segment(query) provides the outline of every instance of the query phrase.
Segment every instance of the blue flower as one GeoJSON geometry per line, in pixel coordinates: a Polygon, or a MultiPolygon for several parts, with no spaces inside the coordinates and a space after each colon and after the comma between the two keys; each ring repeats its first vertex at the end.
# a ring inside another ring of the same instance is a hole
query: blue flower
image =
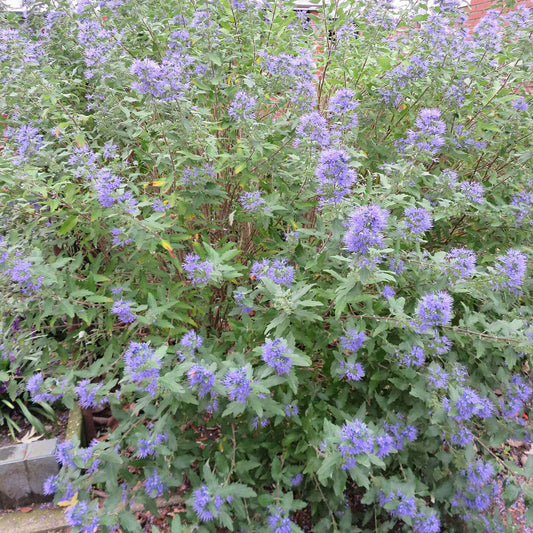
{"type": "Polygon", "coordinates": [[[161,363],[159,357],[155,356],[155,351],[150,347],[148,343],[144,343],[130,342],[129,346],[124,354],[125,366],[125,373],[131,381],[141,386],[139,390],[147,392],[152,396],[155,396],[161,363]]]}
{"type": "Polygon", "coordinates": [[[284,510],[279,506],[275,510],[269,509],[271,514],[268,518],[268,525],[271,531],[278,533],[291,533],[291,521],[284,510]]]}
{"type": "Polygon", "coordinates": [[[262,357],[263,361],[276,371],[278,375],[288,374],[292,365],[292,361],[288,355],[290,355],[284,340],[281,338],[275,338],[277,339],[267,341],[263,346],[262,351],[262,357]]]}
{"type": "Polygon", "coordinates": [[[317,192],[321,197],[321,204],[334,203],[338,203],[349,193],[352,186],[356,180],[356,174],[349,166],[349,156],[344,150],[336,149],[322,151],[318,165],[315,171],[315,175],[319,183],[317,192]]]}
{"type": "Polygon", "coordinates": [[[251,391],[250,382],[247,376],[246,366],[241,368],[227,372],[222,382],[222,383],[227,389],[228,398],[232,401],[238,401],[244,403],[251,391]]]}
{"type": "Polygon", "coordinates": [[[190,253],[186,255],[185,260],[182,264],[182,268],[187,274],[188,279],[192,282],[193,285],[207,283],[211,278],[211,276],[214,271],[214,265],[209,261],[200,261],[200,257],[194,253],[190,253]]]}
{"type": "Polygon", "coordinates": [[[374,445],[374,438],[366,424],[358,419],[344,424],[341,429],[341,442],[338,446],[339,451],[343,459],[342,469],[348,470],[356,465],[357,459],[356,455],[372,453],[374,445]]]}
{"type": "Polygon", "coordinates": [[[415,239],[430,229],[433,225],[433,221],[430,213],[424,208],[409,207],[405,210],[404,215],[406,219],[403,224],[405,230],[401,229],[400,231],[403,236],[409,239],[415,239]]]}
{"type": "Polygon", "coordinates": [[[84,379],[78,383],[78,384],[75,388],[76,393],[78,394],[78,399],[80,406],[84,409],[93,408],[97,408],[108,403],[108,398],[106,397],[101,398],[99,401],[96,401],[96,396],[99,390],[102,388],[103,384],[92,384],[89,379],[84,379]]]}
{"type": "Polygon", "coordinates": [[[280,285],[284,285],[288,287],[292,284],[295,272],[295,268],[287,264],[287,260],[284,258],[276,259],[272,261],[265,259],[259,262],[254,262],[250,271],[250,277],[253,279],[257,279],[261,280],[267,278],[280,285]]]}
{"type": "Polygon", "coordinates": [[[355,329],[351,329],[347,331],[345,336],[340,336],[340,344],[343,349],[350,353],[354,353],[358,351],[361,347],[367,338],[365,332],[359,332],[355,329]]]}
{"type": "Polygon", "coordinates": [[[360,381],[364,377],[365,373],[364,368],[361,363],[349,363],[344,361],[340,361],[339,366],[339,376],[344,379],[350,382],[360,381]]]}
{"type": "Polygon", "coordinates": [[[246,119],[251,120],[255,119],[255,114],[254,109],[256,105],[256,99],[250,96],[244,91],[240,90],[235,95],[228,109],[228,115],[239,122],[246,119]]]}
{"type": "Polygon", "coordinates": [[[525,254],[515,249],[511,249],[504,254],[497,257],[495,265],[496,274],[502,279],[495,282],[494,286],[508,289],[512,294],[520,294],[520,287],[523,285],[527,268],[527,258],[525,254]]]}
{"type": "Polygon", "coordinates": [[[416,311],[418,319],[419,330],[422,332],[426,331],[432,327],[446,325],[450,322],[452,317],[453,299],[449,294],[443,291],[433,293],[424,294],[419,302],[416,311]]]}
{"type": "Polygon", "coordinates": [[[389,212],[375,204],[357,207],[351,214],[346,226],[348,228],[344,237],[344,242],[348,251],[362,255],[367,254],[371,247],[376,248],[382,248],[384,245],[384,231],[387,226],[389,212]]]}
{"type": "Polygon", "coordinates": [[[167,487],[162,481],[160,476],[158,474],[156,469],[154,469],[151,475],[146,478],[144,482],[145,491],[147,495],[154,498],[163,494],[164,491],[167,487]]]}
{"type": "Polygon", "coordinates": [[[191,388],[199,384],[198,396],[201,398],[207,395],[211,390],[213,386],[215,380],[215,376],[213,372],[207,369],[199,364],[195,364],[187,371],[188,380],[191,388]]]}
{"type": "Polygon", "coordinates": [[[112,313],[118,316],[119,320],[124,323],[131,323],[135,321],[137,317],[131,310],[131,306],[133,302],[122,299],[115,301],[111,309],[112,313]]]}
{"type": "Polygon", "coordinates": [[[208,486],[203,485],[193,492],[193,500],[192,507],[201,521],[204,522],[208,522],[214,519],[218,514],[216,509],[213,504],[213,497],[210,492],[208,486]]]}

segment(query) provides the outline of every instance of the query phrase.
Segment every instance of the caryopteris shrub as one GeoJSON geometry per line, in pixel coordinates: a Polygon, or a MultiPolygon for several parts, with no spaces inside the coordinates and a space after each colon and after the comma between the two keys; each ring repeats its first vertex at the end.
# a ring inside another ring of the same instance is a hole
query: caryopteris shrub
{"type": "Polygon", "coordinates": [[[171,531],[247,531],[414,531],[418,533],[513,530],[494,501],[498,476],[503,473],[505,503],[533,496],[517,475],[532,476],[533,460],[518,468],[504,445],[508,439],[527,440],[533,324],[530,271],[533,204],[531,85],[533,20],[529,9],[493,10],[469,34],[460,0],[438,0],[395,10],[389,0],[344,1],[307,15],[288,3],[244,0],[80,0],[75,7],[57,2],[29,10],[27,17],[4,13],[0,39],[2,132],[0,210],[2,379],[24,385],[34,401],[110,410],[114,419],[108,432],[84,448],[74,441],[59,447],[60,476],[49,479],[44,488],[67,506],[67,519],[75,532],[142,531],[133,509],[134,501],[155,513],[156,497],[184,496],[186,511],[174,517],[171,531]]]}

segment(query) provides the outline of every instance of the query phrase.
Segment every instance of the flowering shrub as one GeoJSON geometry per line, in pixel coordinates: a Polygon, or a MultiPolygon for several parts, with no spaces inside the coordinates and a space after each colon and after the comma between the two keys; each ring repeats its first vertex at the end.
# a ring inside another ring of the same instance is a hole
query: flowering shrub
{"type": "Polygon", "coordinates": [[[531,457],[522,471],[505,452],[505,440],[531,437],[526,415],[532,393],[530,374],[533,332],[530,273],[533,188],[531,138],[531,10],[491,10],[470,35],[465,28],[463,10],[458,0],[440,0],[399,13],[388,0],[342,2],[308,17],[282,2],[226,1],[81,0],[74,9],[56,2],[23,18],[7,13],[0,32],[2,162],[0,201],[2,391],[17,379],[34,401],[111,410],[114,428],[85,447],[75,440],[57,449],[62,472],[46,482],[46,491],[67,504],[66,518],[75,532],[143,530],[132,509],[134,501],[155,513],[155,500],[177,492],[185,498],[186,512],[173,518],[172,531],[181,531],[181,520],[199,531],[398,531],[434,532],[511,530],[492,502],[499,472],[505,473],[505,502],[533,496],[517,475],[533,473],[531,457]]]}

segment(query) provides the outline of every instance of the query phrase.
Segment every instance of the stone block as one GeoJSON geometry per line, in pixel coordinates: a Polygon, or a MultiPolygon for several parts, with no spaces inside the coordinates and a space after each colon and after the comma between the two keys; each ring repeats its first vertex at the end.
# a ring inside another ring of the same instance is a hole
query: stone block
{"type": "Polygon", "coordinates": [[[28,480],[32,493],[39,495],[43,495],[43,483],[49,477],[58,473],[59,469],[55,454],[57,443],[57,438],[40,441],[36,441],[28,444],[25,457],[28,480]]]}
{"type": "Polygon", "coordinates": [[[11,507],[25,501],[30,495],[32,491],[28,481],[25,460],[27,444],[19,444],[0,448],[0,507],[11,507]]]}

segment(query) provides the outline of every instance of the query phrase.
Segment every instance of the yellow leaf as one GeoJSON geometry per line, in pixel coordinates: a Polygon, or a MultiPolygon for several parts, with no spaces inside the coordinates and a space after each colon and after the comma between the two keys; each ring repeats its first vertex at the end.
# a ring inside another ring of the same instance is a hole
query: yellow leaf
{"type": "Polygon", "coordinates": [[[78,501],[78,492],[76,492],[73,497],[69,500],[63,500],[58,502],[58,506],[63,507],[71,507],[75,505],[78,501]]]}
{"type": "Polygon", "coordinates": [[[173,249],[171,245],[167,241],[162,239],[161,242],[161,244],[167,251],[172,252],[173,249]]]}
{"type": "Polygon", "coordinates": [[[155,180],[152,182],[152,186],[156,186],[157,187],[161,186],[165,184],[165,180],[155,180]]]}

